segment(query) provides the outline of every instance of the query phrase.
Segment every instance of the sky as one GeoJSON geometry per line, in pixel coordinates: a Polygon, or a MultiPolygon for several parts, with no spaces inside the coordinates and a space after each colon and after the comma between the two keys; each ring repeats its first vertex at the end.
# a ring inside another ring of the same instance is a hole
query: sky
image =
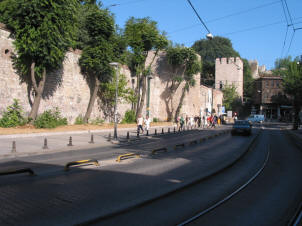
{"type": "MultiPolygon", "coordinates": [[[[214,0],[191,0],[191,2],[202,19],[210,31],[215,36],[222,36],[230,39],[235,50],[244,58],[251,60],[257,60],[260,65],[265,65],[267,69],[273,69],[276,58],[283,58],[289,56],[296,57],[302,55],[302,0],[214,0]]],[[[102,0],[103,7],[108,8],[115,16],[115,20],[118,25],[123,28],[127,20],[132,16],[138,18],[149,17],[158,23],[159,30],[167,32],[167,38],[174,43],[183,44],[189,47],[196,41],[205,38],[208,32],[199,20],[187,0],[102,0]]]]}

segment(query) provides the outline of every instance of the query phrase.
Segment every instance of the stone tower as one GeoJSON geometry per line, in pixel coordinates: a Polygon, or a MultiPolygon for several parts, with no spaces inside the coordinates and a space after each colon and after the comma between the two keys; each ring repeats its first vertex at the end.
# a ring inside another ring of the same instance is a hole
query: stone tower
{"type": "Polygon", "coordinates": [[[229,58],[217,58],[215,64],[215,88],[217,89],[221,89],[226,86],[230,86],[234,85],[238,94],[242,99],[243,97],[243,64],[242,60],[238,57],[234,58],[235,57],[231,57],[229,58]]]}

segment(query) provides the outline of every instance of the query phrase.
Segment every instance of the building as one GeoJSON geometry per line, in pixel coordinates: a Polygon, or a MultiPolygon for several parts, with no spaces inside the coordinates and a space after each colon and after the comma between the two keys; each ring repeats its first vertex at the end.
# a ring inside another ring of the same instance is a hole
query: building
{"type": "Polygon", "coordinates": [[[254,85],[254,96],[253,94],[254,112],[252,113],[260,114],[264,114],[266,119],[278,119],[278,120],[282,119],[289,120],[290,114],[291,104],[288,103],[288,98],[284,94],[282,86],[282,78],[279,76],[273,75],[271,71],[267,71],[264,73],[260,73],[259,78],[255,80],[254,85]]]}
{"type": "Polygon", "coordinates": [[[232,86],[236,87],[236,91],[241,99],[243,98],[243,62],[239,57],[233,58],[235,57],[231,57],[229,58],[217,58],[215,64],[215,88],[221,90],[226,86],[232,86]]]}

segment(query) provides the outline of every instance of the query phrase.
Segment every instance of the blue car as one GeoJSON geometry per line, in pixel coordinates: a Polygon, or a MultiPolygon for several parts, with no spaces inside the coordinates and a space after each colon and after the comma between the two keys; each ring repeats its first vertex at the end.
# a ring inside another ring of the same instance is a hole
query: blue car
{"type": "Polygon", "coordinates": [[[236,120],[233,126],[231,133],[233,135],[240,134],[247,135],[251,135],[251,131],[252,127],[249,121],[247,120],[236,120]]]}

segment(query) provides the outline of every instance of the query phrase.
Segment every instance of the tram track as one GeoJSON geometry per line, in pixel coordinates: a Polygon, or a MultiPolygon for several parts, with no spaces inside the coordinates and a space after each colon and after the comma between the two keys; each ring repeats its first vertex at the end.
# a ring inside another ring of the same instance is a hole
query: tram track
{"type": "Polygon", "coordinates": [[[250,183],[256,179],[264,169],[267,164],[270,154],[270,150],[268,145],[267,151],[267,155],[265,160],[263,164],[259,170],[248,180],[237,189],[230,194],[225,197],[213,205],[190,218],[179,224],[177,225],[179,226],[183,226],[188,224],[194,221],[200,217],[211,211],[216,208],[223,203],[227,201],[247,187],[250,183]]]}
{"type": "Polygon", "coordinates": [[[294,146],[290,145],[289,149],[284,149],[288,152],[281,151],[286,146],[288,141],[282,132],[271,130],[274,132],[267,132],[254,143],[254,147],[241,158],[236,164],[202,180],[168,195],[141,205],[135,208],[91,223],[94,225],[113,225],[119,222],[130,225],[225,225],[269,225],[296,226],[301,225],[301,206],[298,205],[302,197],[299,193],[302,187],[302,183],[297,183],[299,176],[292,173],[297,172],[301,172],[299,164],[301,154],[295,150],[290,151],[294,146]],[[233,177],[234,183],[230,182],[233,177]],[[258,164],[256,168],[252,166],[258,164]],[[235,178],[240,178],[241,182],[235,178]],[[249,176],[244,175],[243,171],[249,176]]]}
{"type": "MultiPolygon", "coordinates": [[[[225,167],[211,174],[206,177],[194,181],[182,187],[160,196],[155,198],[123,210],[110,215],[89,221],[85,222],[84,226],[85,225],[95,224],[98,225],[113,225],[121,221],[126,221],[126,219],[132,219],[130,225],[170,225],[170,223],[164,222],[159,222],[151,223],[141,222],[137,216],[141,216],[148,212],[147,216],[151,213],[152,217],[148,217],[148,219],[158,217],[156,213],[154,214],[152,213],[157,207],[163,205],[160,203],[166,202],[170,199],[174,199],[174,196],[178,196],[180,199],[181,194],[200,186],[206,181],[211,180],[218,175],[222,174],[226,171],[230,170],[239,163],[242,159],[246,157],[247,154],[252,152],[252,150],[256,144],[259,136],[261,132],[260,131],[250,144],[246,148],[246,152],[233,162],[225,167]]],[[[264,166],[261,164],[261,169],[257,171],[259,175],[264,166]]],[[[232,194],[230,196],[228,192],[228,199],[231,198],[232,194]]],[[[176,220],[173,224],[174,225],[176,224],[176,220]]],[[[240,176],[245,177],[244,174],[240,176]]],[[[268,157],[266,156],[266,162],[268,157]]]]}

